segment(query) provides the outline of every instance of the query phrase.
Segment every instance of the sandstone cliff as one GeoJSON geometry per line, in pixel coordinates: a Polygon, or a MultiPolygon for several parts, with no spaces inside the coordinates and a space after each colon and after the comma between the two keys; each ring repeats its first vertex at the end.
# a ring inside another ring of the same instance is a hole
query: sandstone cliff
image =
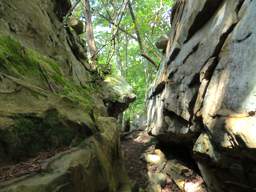
{"type": "Polygon", "coordinates": [[[156,80],[149,94],[148,109],[148,132],[158,137],[161,142],[181,144],[190,148],[203,176],[211,192],[217,192],[254,191],[256,187],[255,181],[256,175],[255,159],[256,149],[256,119],[255,115],[256,101],[256,83],[255,74],[256,60],[255,56],[256,40],[256,28],[254,23],[256,16],[256,1],[246,0],[202,0],[198,1],[188,0],[178,0],[173,9],[172,20],[172,28],[166,52],[165,60],[162,64],[156,80]]]}

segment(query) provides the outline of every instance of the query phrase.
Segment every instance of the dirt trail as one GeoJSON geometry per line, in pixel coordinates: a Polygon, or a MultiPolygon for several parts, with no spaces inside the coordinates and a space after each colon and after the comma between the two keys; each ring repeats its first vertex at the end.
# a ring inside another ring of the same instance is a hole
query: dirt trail
{"type": "Polygon", "coordinates": [[[147,170],[147,166],[146,162],[142,160],[141,156],[147,149],[151,144],[149,140],[150,140],[149,136],[145,135],[144,140],[145,138],[144,142],[140,137],[141,133],[137,131],[127,137],[124,138],[121,143],[123,153],[125,161],[125,165],[128,172],[128,174],[130,178],[137,186],[138,187],[142,188],[146,188],[146,187],[148,183],[147,170]],[[140,138],[141,141],[139,141],[140,138]]]}
{"type": "MultiPolygon", "coordinates": [[[[149,169],[154,169],[154,167],[150,168],[144,158],[144,154],[148,152],[150,152],[155,149],[155,143],[156,145],[154,138],[153,138],[146,133],[142,131],[135,131],[135,132],[124,138],[121,143],[123,153],[125,162],[125,164],[128,174],[129,177],[135,186],[134,187],[134,191],[139,191],[139,190],[147,192],[147,188],[150,183],[150,178],[149,180],[148,173],[149,169]]],[[[180,191],[177,186],[172,182],[170,182],[165,185],[161,191],[162,192],[178,192],[180,191]]]]}
{"type": "Polygon", "coordinates": [[[154,152],[159,152],[161,157],[161,153],[159,149],[156,149],[156,140],[143,131],[134,131],[133,133],[126,136],[121,139],[121,144],[124,157],[125,164],[129,177],[133,183],[135,192],[201,192],[205,192],[207,191],[205,187],[204,182],[200,176],[193,169],[189,168],[178,159],[174,157],[168,160],[164,159],[161,163],[149,162],[152,161],[146,157],[149,156],[154,156],[154,152]]]}

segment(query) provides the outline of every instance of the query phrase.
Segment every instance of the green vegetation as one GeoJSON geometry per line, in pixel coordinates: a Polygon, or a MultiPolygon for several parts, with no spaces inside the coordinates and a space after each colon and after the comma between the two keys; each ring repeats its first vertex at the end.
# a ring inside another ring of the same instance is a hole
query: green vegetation
{"type": "Polygon", "coordinates": [[[1,75],[7,75],[11,78],[17,81],[28,88],[34,91],[37,91],[41,94],[49,94],[49,90],[53,93],[62,97],[66,97],[71,100],[75,102],[79,101],[81,105],[84,105],[89,111],[93,101],[92,93],[97,91],[98,88],[96,84],[90,84],[82,87],[71,80],[66,78],[61,70],[60,65],[53,60],[34,51],[26,48],[16,41],[10,37],[0,36],[0,63],[1,75]]]}
{"type": "Polygon", "coordinates": [[[85,123],[90,124],[89,112],[95,107],[93,95],[97,90],[97,87],[89,85],[82,87],[64,76],[59,65],[55,61],[32,50],[26,48],[10,37],[0,36],[0,79],[4,78],[25,89],[21,89],[20,93],[24,100],[14,96],[16,93],[6,95],[2,93],[1,98],[3,101],[8,103],[1,108],[9,107],[4,113],[0,113],[1,117],[6,117],[10,122],[7,129],[0,129],[0,152],[1,150],[0,160],[7,160],[18,161],[35,156],[38,152],[52,150],[60,147],[79,144],[83,139],[91,134],[91,130],[85,123]],[[66,98],[70,102],[64,102],[60,104],[54,103],[61,100],[61,98],[66,98]],[[76,106],[79,113],[85,112],[83,114],[72,114],[72,109],[75,112],[74,106],[76,106]],[[35,106],[26,104],[27,100],[35,103],[35,106]],[[23,109],[19,112],[19,105],[23,105],[23,109]],[[49,104],[44,98],[48,98],[49,104]],[[70,109],[69,114],[65,112],[70,109]],[[12,102],[4,101],[9,99],[12,102]],[[31,94],[28,92],[23,90],[29,90],[31,94]]]}
{"type": "MultiPolygon", "coordinates": [[[[144,113],[145,99],[145,94],[154,77],[162,57],[162,52],[156,48],[155,43],[161,35],[167,34],[170,30],[170,9],[172,6],[174,1],[170,0],[163,0],[159,1],[149,0],[132,1],[122,0],[117,0],[113,1],[109,0],[96,0],[91,2],[91,12],[93,20],[94,35],[98,50],[97,61],[98,68],[102,71],[111,71],[112,74],[125,76],[124,77],[133,88],[137,96],[137,99],[126,112],[126,117],[130,116],[132,119],[136,114],[144,113]],[[130,2],[135,19],[135,23],[131,15],[131,11],[129,5],[130,2]],[[153,62],[153,63],[141,55],[143,53],[148,56],[153,62]]],[[[84,19],[84,8],[83,1],[81,1],[76,8],[73,14],[75,17],[84,19]]],[[[82,34],[81,37],[86,39],[86,34],[82,34]]],[[[72,2],[75,4],[75,0],[72,2]]]]}

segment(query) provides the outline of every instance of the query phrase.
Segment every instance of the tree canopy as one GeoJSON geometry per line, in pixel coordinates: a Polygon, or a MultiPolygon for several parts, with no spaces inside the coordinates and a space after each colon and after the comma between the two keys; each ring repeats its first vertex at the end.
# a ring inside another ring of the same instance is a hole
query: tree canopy
{"type": "MultiPolygon", "coordinates": [[[[170,18],[171,12],[170,8],[173,4],[173,0],[161,0],[157,1],[153,0],[141,0],[137,1],[127,0],[74,0],[72,1],[74,9],[72,15],[74,17],[85,22],[87,31],[88,29],[88,25],[92,21],[93,34],[96,44],[97,51],[91,50],[96,54],[89,57],[97,57],[97,67],[100,72],[110,71],[114,75],[122,75],[133,88],[137,96],[137,99],[126,112],[126,116],[133,117],[137,114],[143,113],[147,89],[154,78],[156,72],[161,61],[162,55],[162,51],[156,48],[155,43],[160,36],[169,33],[170,29],[170,18]],[[88,10],[90,14],[88,17],[88,10]]],[[[87,46],[90,54],[90,45],[88,42],[88,36],[87,32],[81,35],[81,37],[87,40],[87,46]]]]}

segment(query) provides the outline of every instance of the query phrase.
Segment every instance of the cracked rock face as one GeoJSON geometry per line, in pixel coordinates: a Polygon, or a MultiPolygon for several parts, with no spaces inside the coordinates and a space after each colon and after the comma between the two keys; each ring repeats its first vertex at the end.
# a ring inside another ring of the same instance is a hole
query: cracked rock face
{"type": "Polygon", "coordinates": [[[244,0],[210,0],[196,1],[190,0],[184,1],[178,0],[173,9],[172,22],[172,31],[167,47],[165,60],[161,65],[157,78],[149,94],[148,109],[148,132],[156,136],[163,142],[187,143],[194,146],[193,153],[210,191],[233,191],[249,191],[255,189],[256,168],[255,164],[256,144],[256,118],[255,114],[256,104],[256,59],[255,55],[256,41],[256,27],[252,24],[256,17],[256,1],[244,0]]]}
{"type": "Polygon", "coordinates": [[[0,0],[0,7],[0,192],[51,192],[55,191],[80,192],[124,191],[130,188],[129,182],[124,169],[119,144],[119,131],[116,120],[108,114],[108,110],[104,103],[105,92],[114,93],[107,98],[126,104],[130,89],[118,92],[114,89],[120,86],[114,86],[102,87],[98,81],[103,81],[95,72],[91,71],[91,67],[87,61],[86,51],[79,37],[62,23],[63,16],[67,14],[70,7],[70,0],[20,0],[0,0]],[[42,152],[53,154],[44,158],[40,158],[42,152]]]}

